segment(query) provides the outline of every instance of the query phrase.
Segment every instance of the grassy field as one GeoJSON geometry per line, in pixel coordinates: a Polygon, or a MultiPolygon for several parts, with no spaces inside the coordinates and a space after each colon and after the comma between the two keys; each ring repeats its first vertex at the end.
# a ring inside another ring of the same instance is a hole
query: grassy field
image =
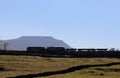
{"type": "MultiPolygon", "coordinates": [[[[55,75],[46,77],[41,77],[44,78],[119,78],[120,76],[119,72],[120,74],[120,65],[113,65],[115,66],[105,67],[93,67],[86,69],[81,70],[66,74],[55,75]]],[[[42,78],[40,77],[35,77],[38,78],[42,78]]]]}
{"type": "MultiPolygon", "coordinates": [[[[120,59],[114,58],[45,58],[37,56],[14,56],[4,55],[0,55],[0,67],[2,68],[6,68],[2,71],[0,71],[0,78],[11,77],[21,75],[31,74],[40,73],[51,71],[56,71],[66,69],[70,67],[81,65],[98,64],[102,64],[116,62],[120,62],[120,59]]],[[[117,66],[106,67],[102,67],[98,68],[100,67],[95,68],[93,67],[86,69],[81,70],[66,74],[56,75],[45,77],[41,77],[44,78],[109,78],[107,77],[112,78],[111,76],[117,76],[114,78],[118,78],[119,74],[120,65],[115,65],[117,66]]]]}

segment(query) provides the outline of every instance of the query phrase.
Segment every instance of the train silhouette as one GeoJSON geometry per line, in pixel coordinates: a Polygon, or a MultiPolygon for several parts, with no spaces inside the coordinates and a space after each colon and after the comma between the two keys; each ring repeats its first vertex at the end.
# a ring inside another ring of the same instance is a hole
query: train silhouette
{"type": "Polygon", "coordinates": [[[108,48],[83,48],[79,49],[71,48],[67,49],[63,47],[46,47],[48,48],[42,47],[27,47],[27,51],[36,51],[40,52],[44,51],[42,52],[49,51],[53,51],[58,52],[59,50],[59,52],[63,51],[70,52],[79,52],[86,51],[84,52],[95,51],[97,52],[102,51],[108,51],[108,48]]]}
{"type": "Polygon", "coordinates": [[[95,48],[97,49],[93,48],[85,48],[83,49],[84,48],[80,49],[71,48],[67,49],[63,47],[46,47],[48,48],[42,47],[28,47],[27,50],[27,52],[31,52],[43,54],[44,56],[44,54],[57,55],[80,55],[80,53],[85,52],[83,53],[90,52],[106,52],[109,50],[106,48],[95,48]]]}
{"type": "Polygon", "coordinates": [[[60,56],[65,57],[89,57],[87,58],[92,57],[115,57],[119,58],[120,56],[120,51],[110,50],[107,49],[109,48],[81,48],[75,49],[77,48],[71,48],[67,49],[63,47],[46,47],[48,48],[42,47],[28,47],[27,50],[28,53],[37,53],[42,55],[43,56],[53,56],[60,57],[58,56],[62,57],[60,56]]]}
{"type": "Polygon", "coordinates": [[[50,57],[75,57],[82,58],[80,57],[85,58],[100,57],[107,57],[112,58],[110,57],[116,58],[120,58],[120,51],[116,50],[118,51],[114,50],[108,50],[108,48],[80,48],[78,49],[74,48],[70,48],[68,49],[67,47],[67,49],[63,47],[27,47],[27,50],[25,51],[14,51],[6,50],[8,51],[4,50],[0,50],[0,54],[3,55],[26,55],[35,56],[50,57]]]}

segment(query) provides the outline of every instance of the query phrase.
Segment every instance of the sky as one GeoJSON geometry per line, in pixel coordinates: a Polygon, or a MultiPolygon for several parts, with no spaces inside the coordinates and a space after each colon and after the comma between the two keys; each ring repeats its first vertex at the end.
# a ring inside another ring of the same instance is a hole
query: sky
{"type": "Polygon", "coordinates": [[[53,37],[64,41],[72,47],[77,48],[116,48],[120,49],[120,34],[119,36],[120,30],[120,0],[0,0],[0,40],[4,40],[17,38],[23,36],[51,36],[53,37]]]}

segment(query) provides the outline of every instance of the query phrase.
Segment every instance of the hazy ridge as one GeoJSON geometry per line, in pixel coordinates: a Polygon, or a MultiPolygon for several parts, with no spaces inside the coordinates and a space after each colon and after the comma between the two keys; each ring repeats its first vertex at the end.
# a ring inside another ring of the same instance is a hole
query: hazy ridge
{"type": "Polygon", "coordinates": [[[4,41],[12,45],[20,48],[26,50],[27,47],[29,46],[33,46],[36,47],[34,46],[45,47],[51,47],[49,46],[57,47],[61,47],[70,48],[70,46],[63,41],[61,40],[56,39],[50,36],[23,36],[21,37],[16,39],[6,40],[4,41]]]}

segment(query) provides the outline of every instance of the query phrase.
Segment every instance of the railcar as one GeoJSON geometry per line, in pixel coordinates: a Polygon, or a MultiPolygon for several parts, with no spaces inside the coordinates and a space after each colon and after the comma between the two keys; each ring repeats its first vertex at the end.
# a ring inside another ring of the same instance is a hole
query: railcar
{"type": "Polygon", "coordinates": [[[28,47],[27,50],[28,52],[32,51],[30,52],[45,52],[45,47],[28,47]]]}
{"type": "Polygon", "coordinates": [[[60,55],[65,53],[65,48],[63,47],[47,47],[47,52],[49,52],[51,54],[55,54],[60,55]]]}

